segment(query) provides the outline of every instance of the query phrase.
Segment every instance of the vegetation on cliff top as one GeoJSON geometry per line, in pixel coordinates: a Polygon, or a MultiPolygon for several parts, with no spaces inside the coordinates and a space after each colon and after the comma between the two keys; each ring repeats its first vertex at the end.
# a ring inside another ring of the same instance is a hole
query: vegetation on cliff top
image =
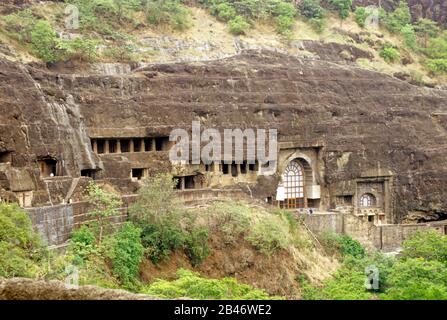
{"type": "MultiPolygon", "coordinates": [[[[375,11],[370,8],[357,7],[351,15],[351,0],[328,0],[323,4],[318,0],[304,0],[297,5],[287,0],[243,0],[239,1],[227,0],[203,0],[191,1],[169,0],[159,1],[147,0],[66,0],[65,3],[51,3],[41,4],[0,17],[0,33],[24,50],[45,62],[72,61],[90,62],[99,61],[145,61],[154,53],[142,43],[140,34],[148,30],[157,34],[188,33],[190,28],[197,23],[196,18],[192,13],[192,8],[202,8],[220,22],[226,24],[228,33],[250,36],[259,25],[271,25],[284,41],[299,39],[305,34],[304,30],[307,26],[317,34],[321,34],[330,27],[332,32],[322,35],[324,41],[345,41],[365,49],[364,43],[368,45],[368,50],[377,52],[376,57],[396,70],[396,66],[411,73],[418,73],[415,77],[420,78],[424,75],[441,79],[447,74],[447,37],[445,32],[431,20],[423,19],[413,22],[406,2],[402,0],[394,12],[375,11]],[[350,17],[363,29],[351,41],[347,35],[352,29],[350,17]],[[70,27],[78,16],[70,16],[77,12],[71,10],[67,16],[64,11],[68,5],[75,5],[79,13],[78,20],[80,26],[70,27]],[[340,27],[328,26],[327,20],[332,22],[336,16],[340,22],[340,27]],[[366,35],[366,41],[357,44],[355,39],[366,35]],[[379,29],[371,29],[371,23],[379,23],[379,29]]],[[[388,70],[376,62],[368,65],[382,70],[388,70]]],[[[359,61],[359,65],[366,67],[365,63],[359,61]]]]}

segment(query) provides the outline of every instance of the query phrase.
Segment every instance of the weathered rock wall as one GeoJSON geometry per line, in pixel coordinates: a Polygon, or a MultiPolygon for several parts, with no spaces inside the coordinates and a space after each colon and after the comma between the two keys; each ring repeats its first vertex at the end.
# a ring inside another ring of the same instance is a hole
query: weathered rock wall
{"type": "MultiPolygon", "coordinates": [[[[417,87],[388,76],[350,66],[321,61],[293,58],[279,53],[248,51],[234,57],[210,62],[158,64],[139,69],[131,74],[117,76],[57,74],[44,70],[1,61],[0,82],[0,151],[11,151],[13,160],[9,167],[27,172],[34,187],[34,204],[48,203],[47,187],[40,178],[36,159],[48,155],[56,157],[63,166],[64,175],[77,177],[82,169],[104,168],[92,150],[89,137],[132,137],[168,135],[172,128],[190,128],[192,120],[201,120],[202,127],[233,128],[277,128],[281,140],[291,138],[296,144],[311,145],[318,142],[321,147],[325,175],[321,184],[330,199],[345,185],[363,175],[385,171],[393,173],[392,199],[396,222],[402,219],[408,211],[445,211],[447,207],[447,168],[445,164],[447,149],[447,91],[417,87]]],[[[10,180],[6,179],[2,186],[7,191],[10,180]]]]}
{"type": "MultiPolygon", "coordinates": [[[[418,19],[423,18],[431,19],[437,22],[442,25],[447,25],[447,0],[407,0],[412,16],[413,21],[417,21],[418,19]]],[[[374,5],[378,6],[379,2],[385,10],[390,11],[394,10],[398,5],[400,1],[398,0],[353,0],[353,7],[374,5]]]]}

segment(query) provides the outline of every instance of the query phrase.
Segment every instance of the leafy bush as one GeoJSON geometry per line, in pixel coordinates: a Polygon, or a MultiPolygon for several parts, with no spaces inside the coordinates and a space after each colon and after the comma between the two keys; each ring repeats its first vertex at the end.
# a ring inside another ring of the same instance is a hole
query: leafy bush
{"type": "Polygon", "coordinates": [[[146,256],[150,258],[153,263],[157,264],[167,259],[172,252],[172,251],[183,248],[185,241],[185,234],[180,228],[173,226],[165,226],[157,224],[147,224],[142,231],[142,243],[145,249],[146,256]]]}
{"type": "Polygon", "coordinates": [[[228,3],[223,2],[212,7],[212,14],[218,17],[218,19],[224,21],[228,21],[236,17],[236,10],[228,3]]]}
{"type": "Polygon", "coordinates": [[[425,48],[426,48],[428,43],[428,39],[431,38],[435,37],[439,32],[439,27],[436,22],[430,19],[421,18],[415,23],[414,28],[415,31],[418,36],[423,38],[423,43],[425,48]]]}
{"type": "Polygon", "coordinates": [[[109,239],[110,243],[108,245],[107,256],[111,259],[113,274],[118,277],[123,284],[127,286],[132,285],[136,280],[139,274],[139,267],[143,257],[144,249],[141,243],[140,235],[142,230],[134,226],[131,222],[126,222],[120,230],[109,239]]]}
{"type": "Polygon", "coordinates": [[[364,249],[362,245],[356,240],[347,235],[340,235],[336,238],[340,246],[342,255],[345,256],[351,256],[355,258],[363,258],[366,254],[364,249]]]}
{"type": "Polygon", "coordinates": [[[159,1],[155,0],[156,1],[149,1],[146,8],[146,12],[147,18],[149,23],[155,25],[163,25],[161,24],[169,25],[178,30],[184,30],[188,29],[191,25],[191,21],[189,15],[189,10],[178,1],[174,0],[159,1]]]}
{"type": "Polygon", "coordinates": [[[276,251],[280,249],[285,249],[292,244],[289,222],[281,216],[269,214],[264,216],[262,220],[258,221],[250,227],[249,234],[244,238],[263,253],[270,256],[276,251]]]}
{"type": "Polygon", "coordinates": [[[120,214],[119,209],[122,204],[121,197],[117,194],[110,192],[106,191],[98,185],[91,181],[87,187],[87,199],[89,203],[93,206],[93,210],[89,211],[87,215],[95,219],[99,227],[98,242],[100,243],[103,237],[104,229],[111,226],[109,218],[120,214]]]}
{"type": "Polygon", "coordinates": [[[325,18],[311,18],[313,19],[309,19],[308,21],[314,31],[318,33],[322,33],[324,30],[326,25],[326,21],[325,18]]]}
{"type": "Polygon", "coordinates": [[[291,30],[293,27],[295,21],[294,18],[293,18],[289,16],[279,16],[275,18],[275,20],[277,27],[277,32],[282,35],[286,36],[290,36],[291,34],[291,30]]]}
{"type": "Polygon", "coordinates": [[[41,59],[46,62],[53,63],[58,61],[62,58],[58,51],[58,41],[56,33],[51,25],[47,22],[43,20],[39,20],[36,24],[31,32],[31,45],[33,50],[37,57],[41,59]]]}
{"type": "Polygon", "coordinates": [[[329,255],[335,255],[339,254],[344,257],[348,257],[348,256],[360,259],[361,258],[365,257],[366,253],[363,247],[358,241],[353,239],[347,235],[338,235],[332,232],[324,232],[319,236],[319,240],[329,255]]]}
{"type": "Polygon", "coordinates": [[[435,74],[443,74],[447,73],[447,59],[427,59],[426,64],[427,69],[432,73],[435,74]]]}
{"type": "Polygon", "coordinates": [[[38,19],[33,13],[31,9],[23,9],[9,15],[0,17],[0,18],[4,23],[4,27],[10,36],[21,43],[31,43],[31,33],[35,26],[38,21],[38,19]]]}
{"type": "Polygon", "coordinates": [[[321,19],[324,15],[324,10],[321,6],[320,4],[320,0],[303,0],[300,5],[300,11],[303,16],[309,19],[321,19]]]}
{"type": "Polygon", "coordinates": [[[402,256],[404,259],[409,258],[423,258],[427,260],[433,260],[441,262],[447,264],[447,236],[443,235],[433,230],[428,230],[426,231],[419,231],[414,234],[408,239],[403,242],[403,247],[402,256]]]}
{"type": "Polygon", "coordinates": [[[382,49],[379,54],[387,63],[394,63],[400,61],[400,55],[398,51],[394,48],[390,47],[386,47],[382,49]]]}
{"type": "Polygon", "coordinates": [[[34,232],[31,222],[26,212],[20,209],[17,205],[0,202],[0,277],[37,277],[41,271],[39,266],[44,255],[44,248],[40,239],[39,235],[34,232]]]}
{"type": "Polygon", "coordinates": [[[410,11],[408,5],[405,1],[400,1],[399,6],[393,12],[389,13],[385,16],[383,20],[386,28],[391,32],[396,33],[400,32],[404,26],[411,24],[411,16],[410,11]]]}
{"type": "Polygon", "coordinates": [[[188,218],[193,219],[193,217],[189,216],[181,205],[175,192],[174,187],[176,183],[170,174],[157,174],[156,176],[145,179],[142,186],[139,191],[140,198],[130,209],[130,217],[142,230],[142,242],[145,248],[146,255],[150,258],[153,263],[158,263],[168,258],[172,251],[179,249],[183,249],[193,265],[198,265],[209,255],[209,249],[207,243],[208,237],[208,233],[206,229],[195,226],[194,221],[183,224],[189,227],[182,226],[182,220],[188,218]]]}
{"type": "Polygon", "coordinates": [[[63,51],[66,56],[71,59],[75,59],[80,61],[93,62],[97,57],[97,53],[96,48],[98,41],[78,37],[72,40],[60,40],[57,45],[58,49],[63,51]]]}
{"type": "Polygon", "coordinates": [[[350,12],[351,12],[352,0],[328,0],[338,13],[339,17],[343,20],[344,20],[348,17],[350,12]]]}
{"type": "Polygon", "coordinates": [[[447,59],[447,31],[445,31],[442,35],[436,38],[430,39],[428,47],[424,50],[425,53],[429,58],[434,59],[447,59]]]}
{"type": "Polygon", "coordinates": [[[395,300],[447,300],[447,267],[439,261],[426,261],[420,258],[416,259],[410,258],[405,260],[397,262],[391,272],[388,278],[389,288],[381,298],[395,300]]]}
{"type": "Polygon", "coordinates": [[[208,230],[205,228],[201,228],[193,228],[187,235],[185,242],[185,252],[193,266],[198,266],[209,256],[210,252],[208,245],[208,230]]]}
{"type": "Polygon", "coordinates": [[[417,50],[417,41],[415,32],[413,26],[408,24],[409,25],[405,25],[400,31],[404,39],[405,43],[406,46],[412,50],[415,51],[417,50]]]}
{"type": "Polygon", "coordinates": [[[364,7],[357,7],[355,11],[355,19],[358,25],[363,28],[365,27],[366,18],[368,17],[369,13],[368,13],[366,8],[364,7]]]}
{"type": "Polygon", "coordinates": [[[74,255],[74,261],[76,264],[80,264],[84,263],[87,258],[96,250],[96,239],[94,234],[90,228],[86,225],[82,225],[79,229],[74,231],[71,235],[70,248],[74,255]]]}
{"type": "Polygon", "coordinates": [[[245,32],[249,29],[250,25],[242,16],[239,15],[229,21],[228,26],[229,24],[229,30],[232,34],[239,35],[245,34],[245,32]]]}
{"type": "Polygon", "coordinates": [[[172,281],[158,280],[143,289],[142,292],[151,295],[160,297],[166,299],[172,299],[182,297],[186,297],[194,299],[224,299],[247,300],[256,300],[277,299],[280,297],[273,297],[268,295],[265,291],[257,289],[245,284],[239,284],[237,280],[233,278],[213,279],[202,278],[198,274],[188,270],[182,269],[177,270],[177,279],[172,281]]]}
{"type": "Polygon", "coordinates": [[[250,211],[248,207],[241,204],[242,203],[216,202],[211,206],[210,210],[212,214],[211,220],[216,224],[218,228],[223,234],[223,241],[227,244],[235,244],[239,238],[245,235],[250,226],[250,211]]]}

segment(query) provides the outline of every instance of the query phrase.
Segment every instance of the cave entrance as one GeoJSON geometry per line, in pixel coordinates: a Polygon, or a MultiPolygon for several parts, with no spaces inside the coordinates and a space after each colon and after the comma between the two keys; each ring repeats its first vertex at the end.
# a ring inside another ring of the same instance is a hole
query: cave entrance
{"type": "Polygon", "coordinates": [[[10,152],[0,152],[0,163],[11,163],[12,161],[12,153],[10,152]]]}
{"type": "Polygon", "coordinates": [[[81,176],[84,177],[88,177],[93,179],[94,181],[97,177],[97,173],[98,174],[100,170],[96,169],[85,169],[81,170],[81,176]]]}
{"type": "Polygon", "coordinates": [[[306,204],[305,203],[305,182],[304,169],[300,162],[296,160],[294,160],[289,163],[284,172],[282,176],[282,180],[284,185],[284,201],[282,201],[281,206],[284,208],[304,208],[306,204]]]}
{"type": "Polygon", "coordinates": [[[38,161],[41,175],[44,178],[57,176],[57,160],[56,160],[52,158],[46,158],[38,161]]]}

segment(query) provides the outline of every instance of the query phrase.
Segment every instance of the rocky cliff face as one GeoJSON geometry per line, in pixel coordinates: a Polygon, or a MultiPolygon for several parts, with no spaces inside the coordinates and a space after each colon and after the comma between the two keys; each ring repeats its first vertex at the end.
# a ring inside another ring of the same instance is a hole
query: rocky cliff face
{"type": "MultiPolygon", "coordinates": [[[[33,189],[33,205],[49,203],[48,183],[41,179],[37,161],[46,157],[57,159],[61,175],[78,177],[84,169],[104,169],[105,178],[122,175],[122,181],[128,179],[128,167],[108,167],[93,154],[89,137],[113,136],[120,137],[167,135],[172,128],[190,128],[192,120],[200,120],[203,127],[234,128],[277,128],[280,139],[303,145],[319,144],[324,162],[324,176],[321,184],[331,202],[352,181],[371,172],[389,172],[394,176],[392,202],[397,222],[410,211],[447,212],[447,167],[445,163],[447,152],[447,91],[416,87],[388,76],[350,66],[315,60],[300,59],[272,52],[247,51],[240,55],[221,60],[197,63],[156,64],[120,76],[57,74],[50,71],[8,62],[0,62],[0,154],[11,157],[11,161],[2,164],[0,183],[2,196],[25,189],[33,189]]],[[[163,167],[164,159],[159,159],[153,165],[163,167]]]]}
{"type": "MultiPolygon", "coordinates": [[[[440,24],[446,26],[447,24],[447,0],[407,0],[412,15],[413,21],[417,21],[418,19],[423,18],[431,19],[438,22],[440,24]]],[[[361,6],[365,6],[374,5],[379,6],[379,3],[385,10],[390,11],[395,9],[399,5],[399,0],[353,0],[353,7],[361,6]]]]}

